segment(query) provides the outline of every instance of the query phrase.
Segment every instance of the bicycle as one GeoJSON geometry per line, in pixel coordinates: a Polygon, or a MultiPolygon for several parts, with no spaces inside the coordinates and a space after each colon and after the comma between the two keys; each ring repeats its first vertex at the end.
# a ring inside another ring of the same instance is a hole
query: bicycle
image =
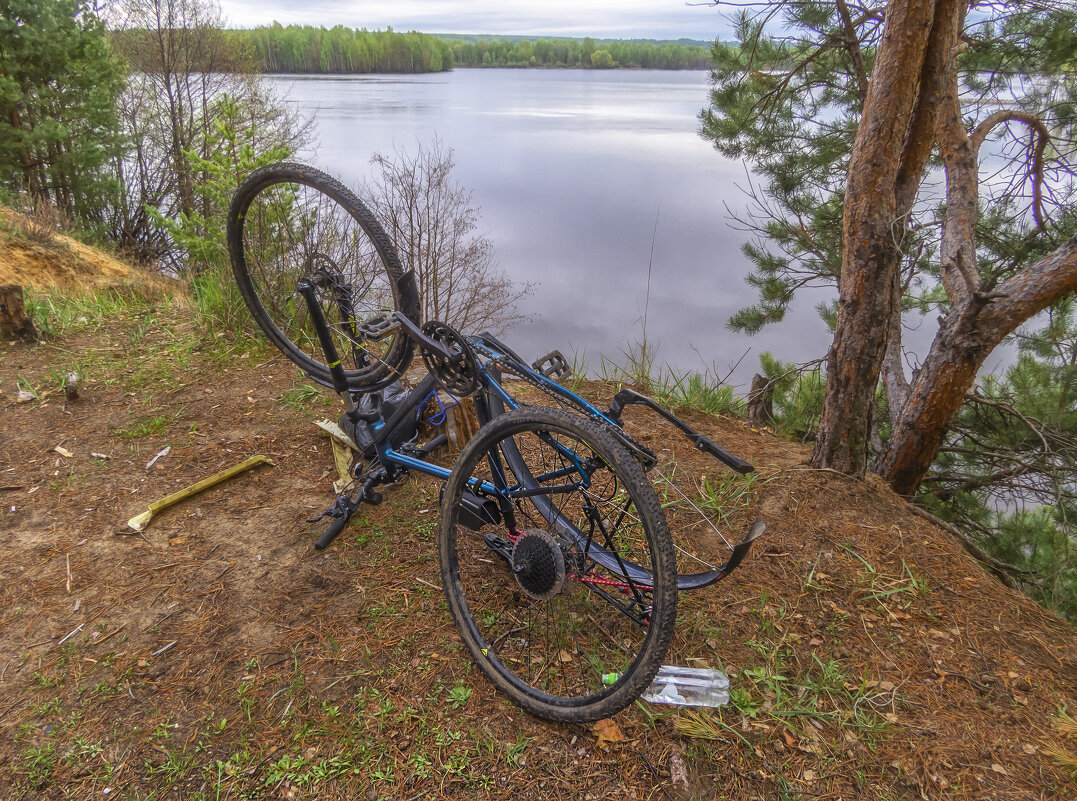
{"type": "Polygon", "coordinates": [[[742,474],[753,469],[644,396],[626,388],[602,411],[561,384],[569,367],[556,350],[531,365],[489,333],[465,336],[438,320],[419,323],[419,298],[413,273],[404,270],[388,236],[366,206],[337,180],[304,165],[281,163],[256,170],[238,187],[227,215],[227,240],[234,274],[245,303],[269,339],[314,381],[338,392],[347,408],[340,422],[360,451],[351,483],[324,514],[333,520],[314,547],[327,548],[362,503],[381,503],[379,488],[414,470],[444,481],[438,531],[440,571],[451,615],[472,658],[500,691],[531,714],[558,722],[588,722],[613,715],[633,702],[652,682],[673,635],[679,591],[702,588],[725,577],[738,566],[765,526],[756,520],[722,565],[690,574],[679,569],[682,547],[674,548],[663,506],[647,476],[660,461],[652,450],[625,431],[621,415],[627,405],[647,406],[680,430],[694,447],[742,474]],[[428,460],[445,435],[419,446],[414,443],[419,408],[438,390],[473,401],[480,429],[461,451],[451,470],[428,460]],[[560,408],[524,404],[505,388],[507,372],[560,408]],[[409,392],[398,381],[418,349],[428,374],[409,392]]]}

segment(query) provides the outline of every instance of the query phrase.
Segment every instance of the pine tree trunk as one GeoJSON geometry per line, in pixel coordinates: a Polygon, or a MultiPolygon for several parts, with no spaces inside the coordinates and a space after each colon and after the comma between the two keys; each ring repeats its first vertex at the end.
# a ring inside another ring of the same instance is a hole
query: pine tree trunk
{"type": "MultiPolygon", "coordinates": [[[[881,371],[892,316],[900,312],[894,303],[894,283],[898,281],[905,214],[916,192],[907,192],[909,180],[918,183],[923,164],[930,150],[930,134],[923,129],[932,112],[924,101],[934,87],[935,54],[946,41],[946,33],[935,26],[936,4],[933,0],[894,0],[888,5],[885,31],[876,58],[850,162],[843,220],[842,270],[839,280],[839,308],[835,338],[827,358],[827,382],[817,437],[810,464],[856,475],[866,473],[875,391],[881,371]]],[[[953,0],[938,0],[941,7],[953,0]]]]}
{"type": "Polygon", "coordinates": [[[910,495],[916,491],[941,447],[951,421],[974,383],[977,372],[993,349],[1022,324],[1069,293],[1077,292],[1077,238],[1076,234],[1060,247],[1024,270],[990,294],[974,294],[950,312],[910,390],[910,394],[884,453],[875,469],[899,494],[910,495]]]}

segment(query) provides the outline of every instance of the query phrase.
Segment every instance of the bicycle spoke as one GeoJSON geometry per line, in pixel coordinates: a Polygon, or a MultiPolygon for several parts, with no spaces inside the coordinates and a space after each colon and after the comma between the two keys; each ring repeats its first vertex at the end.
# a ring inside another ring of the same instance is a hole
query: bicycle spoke
{"type": "MultiPolygon", "coordinates": [[[[454,575],[446,581],[466,608],[466,636],[474,636],[480,652],[491,655],[483,669],[505,678],[516,692],[530,698],[591,699],[586,703],[597,706],[622,691],[623,681],[610,688],[603,683],[603,675],[631,675],[650,648],[655,588],[641,578],[659,582],[660,629],[668,620],[673,574],[664,574],[667,562],[655,562],[654,533],[660,523],[654,516],[658,506],[637,466],[611,441],[585,423],[561,426],[531,425],[476,444],[482,451],[480,459],[466,465],[470,476],[508,489],[517,515],[516,530],[490,525],[475,531],[455,523],[450,534],[454,575]],[[500,537],[511,547],[512,556],[480,561],[477,552],[492,553],[485,536],[500,537]],[[504,602],[499,593],[511,594],[514,612],[502,616],[493,613],[504,602]],[[645,514],[637,507],[641,497],[649,499],[645,514]],[[620,469],[630,470],[625,484],[620,469]]],[[[551,410],[528,409],[508,416],[563,419],[551,410]]],[[[463,469],[463,454],[455,469],[463,469]]]]}
{"type": "Polygon", "coordinates": [[[411,287],[399,286],[403,272],[393,247],[370,211],[347,189],[328,176],[301,165],[280,164],[258,170],[241,185],[229,213],[228,234],[237,281],[248,307],[271,340],[302,368],[324,381],[328,376],[328,367],[305,299],[296,292],[301,281],[314,287],[315,299],[339,354],[354,366],[345,370],[349,385],[357,389],[369,387],[399,371],[410,359],[414,347],[406,336],[398,331],[377,342],[361,336],[360,329],[368,320],[403,310],[414,317],[419,302],[411,287]]]}

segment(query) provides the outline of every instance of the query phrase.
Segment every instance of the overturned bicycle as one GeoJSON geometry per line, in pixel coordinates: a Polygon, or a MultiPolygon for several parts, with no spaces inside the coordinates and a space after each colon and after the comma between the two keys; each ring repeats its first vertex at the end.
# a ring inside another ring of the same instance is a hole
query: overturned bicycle
{"type": "Polygon", "coordinates": [[[234,274],[247,306],[269,339],[311,379],[338,392],[347,409],[340,423],[361,451],[350,482],[325,514],[332,522],[314,547],[326,548],[361,505],[381,502],[380,488],[415,470],[443,481],[438,537],[439,564],[449,609],[471,655],[495,686],[528,712],[558,722],[586,722],[614,715],[640,696],[656,675],[673,635],[679,591],[701,589],[725,577],[739,565],[765,526],[757,519],[735,545],[721,533],[722,509],[711,509],[678,479],[692,470],[641,442],[624,423],[626,406],[650,410],[680,435],[692,451],[744,475],[754,469],[642,394],[624,388],[601,410],[561,384],[570,371],[556,351],[530,364],[491,334],[464,335],[438,320],[421,322],[415,276],[403,269],[393,245],[369,209],[344,185],[311,167],[285,163],[258,169],[239,186],[228,213],[227,237],[234,274]],[[480,426],[449,469],[430,460],[442,437],[420,445],[414,440],[420,408],[435,391],[472,401],[480,426]],[[414,388],[404,391],[399,384],[417,349],[428,372],[414,388]],[[719,542],[725,560],[710,558],[704,542],[719,542]]]}

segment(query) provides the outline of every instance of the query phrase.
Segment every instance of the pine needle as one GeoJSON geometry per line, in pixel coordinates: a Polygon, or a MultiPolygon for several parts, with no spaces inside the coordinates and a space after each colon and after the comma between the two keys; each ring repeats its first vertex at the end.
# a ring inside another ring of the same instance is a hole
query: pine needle
{"type": "Polygon", "coordinates": [[[700,739],[715,740],[725,740],[724,732],[717,722],[710,716],[702,712],[686,710],[674,720],[675,728],[684,736],[700,739]]]}

